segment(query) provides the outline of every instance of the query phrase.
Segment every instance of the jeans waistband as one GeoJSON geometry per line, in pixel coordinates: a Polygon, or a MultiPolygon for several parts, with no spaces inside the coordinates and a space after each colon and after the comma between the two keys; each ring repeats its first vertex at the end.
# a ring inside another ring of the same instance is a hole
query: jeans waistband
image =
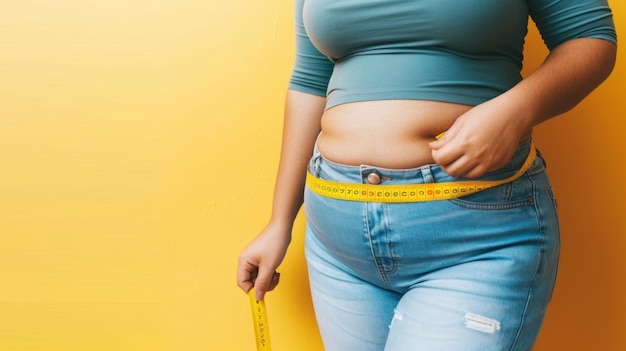
{"type": "MultiPolygon", "coordinates": [[[[457,177],[453,177],[448,174],[437,164],[428,164],[414,168],[398,169],[393,169],[364,164],[358,166],[341,164],[328,160],[321,154],[316,145],[314,152],[309,165],[309,171],[316,177],[337,182],[363,184],[367,184],[369,174],[376,173],[382,184],[417,184],[460,181],[468,180],[467,178],[457,177]]],[[[497,170],[490,172],[479,178],[471,180],[495,180],[504,178],[514,173],[521,168],[525,161],[531,148],[531,138],[519,144],[514,155],[509,163],[505,166],[497,170]]]]}

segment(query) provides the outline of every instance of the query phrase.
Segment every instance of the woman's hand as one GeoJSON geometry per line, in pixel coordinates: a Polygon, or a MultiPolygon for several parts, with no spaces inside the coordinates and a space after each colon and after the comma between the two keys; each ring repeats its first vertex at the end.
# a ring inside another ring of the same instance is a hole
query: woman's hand
{"type": "Polygon", "coordinates": [[[496,170],[509,163],[518,145],[522,139],[530,137],[532,127],[524,125],[519,117],[522,112],[522,106],[512,101],[507,101],[506,96],[501,96],[473,108],[459,117],[444,135],[438,140],[430,143],[433,158],[448,174],[457,177],[477,178],[490,171],[496,170]]]}
{"type": "Polygon", "coordinates": [[[289,245],[291,236],[290,234],[291,228],[283,228],[277,225],[270,223],[252,242],[247,245],[239,256],[237,274],[237,284],[246,293],[253,287],[255,287],[256,300],[263,300],[266,292],[274,289],[279,282],[280,275],[276,270],[284,258],[289,245]]]}
{"type": "Polygon", "coordinates": [[[586,38],[580,38],[567,41],[552,49],[545,61],[533,72],[505,93],[472,109],[457,119],[443,138],[430,144],[434,160],[450,175],[472,178],[478,177],[489,171],[496,170],[509,162],[518,143],[524,139],[530,137],[532,127],[573,108],[601,83],[612,72],[615,62],[617,49],[613,43],[602,39],[586,38]]]}

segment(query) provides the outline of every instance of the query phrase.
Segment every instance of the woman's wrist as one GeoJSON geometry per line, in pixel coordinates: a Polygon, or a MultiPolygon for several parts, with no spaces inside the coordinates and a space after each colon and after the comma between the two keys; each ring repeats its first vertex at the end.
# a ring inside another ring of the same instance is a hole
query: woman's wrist
{"type": "Polygon", "coordinates": [[[293,219],[287,216],[279,216],[273,215],[270,219],[267,225],[268,228],[273,228],[272,233],[281,233],[281,235],[291,237],[291,234],[295,218],[293,219]]]}

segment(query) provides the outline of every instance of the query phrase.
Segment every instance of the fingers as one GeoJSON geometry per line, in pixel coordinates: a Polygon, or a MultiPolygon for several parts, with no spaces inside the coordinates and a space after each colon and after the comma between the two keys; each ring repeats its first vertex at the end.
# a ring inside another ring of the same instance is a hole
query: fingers
{"type": "Polygon", "coordinates": [[[433,150],[437,150],[444,146],[448,140],[451,132],[447,131],[441,133],[436,136],[434,141],[430,142],[429,145],[433,150]]]}
{"type": "Polygon", "coordinates": [[[454,142],[449,142],[450,138],[446,138],[445,137],[430,143],[432,156],[435,162],[450,175],[456,177],[464,175],[468,172],[476,167],[476,160],[469,157],[466,153],[465,148],[455,146],[454,142]]]}
{"type": "Polygon", "coordinates": [[[245,260],[241,259],[238,265],[237,276],[237,284],[246,294],[254,286],[254,282],[256,278],[258,273],[258,269],[257,265],[245,260]]]}
{"type": "Polygon", "coordinates": [[[429,143],[434,161],[451,176],[458,177],[466,175],[472,169],[476,168],[477,164],[475,159],[468,157],[467,152],[467,147],[459,143],[459,140],[455,139],[456,131],[452,129],[437,136],[435,141],[429,143]]]}
{"type": "Polygon", "coordinates": [[[449,143],[445,148],[432,150],[432,156],[435,161],[445,172],[454,177],[477,178],[482,176],[487,173],[498,169],[504,166],[510,161],[512,154],[507,150],[502,148],[489,151],[483,147],[464,148],[453,146],[449,143]]]}
{"type": "Polygon", "coordinates": [[[460,156],[452,155],[435,155],[435,152],[433,152],[433,157],[439,166],[450,175],[454,177],[464,177],[471,178],[471,174],[480,174],[480,164],[476,164],[476,160],[472,160],[466,155],[461,154],[460,156]]]}
{"type": "Polygon", "coordinates": [[[460,141],[443,137],[447,140],[441,140],[431,143],[432,151],[431,149],[432,156],[436,163],[447,173],[454,177],[478,178],[487,172],[500,166],[500,162],[495,158],[500,154],[487,151],[486,145],[472,145],[459,142],[460,141]]]}
{"type": "Polygon", "coordinates": [[[257,300],[263,300],[266,292],[274,289],[278,284],[280,280],[280,273],[270,269],[262,269],[255,264],[244,260],[240,262],[237,274],[237,285],[247,294],[252,287],[255,287],[255,296],[257,300]]]}
{"type": "Polygon", "coordinates": [[[280,278],[280,274],[276,271],[284,258],[290,239],[290,232],[285,230],[282,226],[273,225],[275,226],[268,225],[265,230],[254,239],[242,252],[239,257],[237,273],[237,285],[247,294],[253,286],[255,291],[255,296],[258,300],[262,300],[267,292],[272,290],[278,285],[280,278]]]}
{"type": "Polygon", "coordinates": [[[260,270],[259,273],[254,282],[255,291],[255,295],[256,299],[260,301],[264,299],[265,293],[272,290],[278,285],[280,278],[280,273],[270,270],[260,270]]]}
{"type": "Polygon", "coordinates": [[[274,290],[280,281],[280,273],[278,272],[274,272],[272,279],[269,286],[268,291],[270,291],[274,290]]]}
{"type": "Polygon", "coordinates": [[[446,166],[441,167],[450,175],[454,177],[461,177],[473,179],[473,178],[477,178],[483,175],[488,171],[483,164],[467,163],[469,162],[458,161],[446,166]]]}

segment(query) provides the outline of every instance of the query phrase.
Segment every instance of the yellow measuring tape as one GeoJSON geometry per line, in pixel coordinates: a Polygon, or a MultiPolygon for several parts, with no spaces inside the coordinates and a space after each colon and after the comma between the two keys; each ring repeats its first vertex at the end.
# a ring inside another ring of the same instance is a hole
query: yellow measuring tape
{"type": "Polygon", "coordinates": [[[349,201],[398,203],[407,202],[421,202],[452,199],[468,195],[513,181],[525,173],[534,163],[536,156],[535,145],[531,142],[530,152],[520,169],[513,175],[505,179],[490,181],[469,181],[416,184],[383,185],[363,184],[354,184],[331,181],[318,178],[308,172],[306,179],[307,184],[312,191],[324,197],[349,201]]]}
{"type": "Polygon", "coordinates": [[[266,309],[264,301],[256,300],[253,287],[248,293],[251,308],[255,334],[257,351],[271,351],[269,328],[266,309]]]}

